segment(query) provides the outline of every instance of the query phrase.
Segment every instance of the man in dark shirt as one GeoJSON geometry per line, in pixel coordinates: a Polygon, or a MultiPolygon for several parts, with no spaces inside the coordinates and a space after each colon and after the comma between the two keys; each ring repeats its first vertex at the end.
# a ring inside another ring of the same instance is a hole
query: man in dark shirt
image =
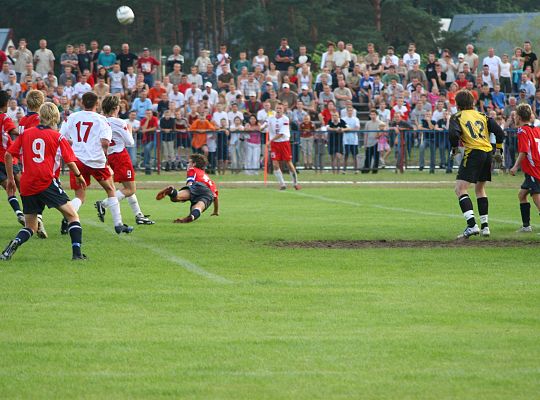
{"type": "Polygon", "coordinates": [[[288,43],[288,38],[281,38],[281,46],[276,50],[275,57],[275,61],[276,69],[280,72],[282,76],[286,74],[288,70],[288,68],[294,60],[294,54],[293,50],[289,48],[288,43]]]}
{"type": "Polygon", "coordinates": [[[92,54],[87,52],[85,43],[81,43],[79,46],[78,54],[77,55],[78,61],[78,65],[80,69],[81,72],[84,72],[84,70],[91,70],[92,54]]]}
{"type": "Polygon", "coordinates": [[[412,145],[412,132],[414,128],[411,124],[402,118],[402,114],[399,112],[395,112],[392,120],[389,125],[394,134],[395,140],[394,144],[396,163],[396,172],[398,171],[402,173],[404,172],[404,166],[406,166],[407,155],[412,145]]]}
{"type": "Polygon", "coordinates": [[[432,85],[433,80],[436,80],[437,76],[435,70],[435,63],[436,59],[435,54],[434,52],[430,52],[428,58],[428,62],[425,68],[425,72],[428,83],[428,91],[431,91],[432,85]]]}
{"type": "Polygon", "coordinates": [[[343,160],[343,133],[349,129],[345,121],[341,119],[339,114],[336,110],[332,114],[332,118],[329,122],[327,126],[328,134],[328,152],[331,157],[332,167],[332,171],[334,174],[338,174],[340,169],[342,158],[343,160]]]}
{"type": "Polygon", "coordinates": [[[537,65],[535,65],[537,61],[537,56],[532,50],[531,42],[529,41],[525,41],[523,47],[524,51],[523,52],[524,63],[523,68],[524,71],[529,65],[531,67],[531,71],[534,72],[537,65]]]}
{"type": "Polygon", "coordinates": [[[175,156],[176,158],[175,146],[174,146],[176,137],[175,126],[175,118],[172,118],[170,110],[164,110],[164,115],[160,120],[160,124],[163,155],[162,156],[163,160],[165,160],[165,171],[168,171],[174,168],[175,156]]]}
{"type": "Polygon", "coordinates": [[[122,45],[122,50],[120,54],[117,54],[117,58],[120,62],[120,67],[121,71],[125,74],[127,74],[127,69],[129,66],[133,66],[135,61],[137,61],[138,57],[138,56],[134,54],[129,51],[129,44],[125,43],[123,44],[122,45]]]}

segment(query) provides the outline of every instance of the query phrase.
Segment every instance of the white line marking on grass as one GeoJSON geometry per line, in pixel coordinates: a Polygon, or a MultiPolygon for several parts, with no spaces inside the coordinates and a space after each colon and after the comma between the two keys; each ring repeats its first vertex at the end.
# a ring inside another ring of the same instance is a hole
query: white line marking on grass
{"type": "MultiPolygon", "coordinates": [[[[201,267],[195,264],[190,261],[176,255],[150,245],[130,234],[130,236],[122,235],[118,238],[136,243],[140,247],[144,248],[163,258],[180,266],[186,270],[197,275],[201,276],[218,283],[227,284],[232,284],[233,281],[219,275],[207,271],[201,267]]],[[[90,220],[84,220],[84,224],[99,228],[111,233],[116,234],[110,226],[90,220]]]]}
{"type": "MultiPolygon", "coordinates": [[[[338,199],[334,199],[327,197],[316,195],[308,194],[304,192],[297,192],[288,191],[287,193],[306,197],[315,199],[326,202],[337,203],[355,206],[360,207],[368,207],[380,209],[390,211],[400,212],[404,212],[418,215],[433,216],[452,218],[464,218],[460,215],[456,214],[446,214],[442,213],[409,209],[398,207],[392,207],[376,204],[366,204],[338,199]]],[[[498,219],[490,217],[490,221],[496,222],[504,224],[519,225],[519,222],[507,220],[498,219]]]]}

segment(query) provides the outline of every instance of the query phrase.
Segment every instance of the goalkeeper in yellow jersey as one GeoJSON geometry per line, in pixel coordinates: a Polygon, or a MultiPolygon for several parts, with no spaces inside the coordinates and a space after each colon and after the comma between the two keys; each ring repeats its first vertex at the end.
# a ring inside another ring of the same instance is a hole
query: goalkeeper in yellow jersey
{"type": "Polygon", "coordinates": [[[455,100],[459,111],[451,117],[449,127],[449,139],[452,146],[452,152],[454,155],[460,142],[464,148],[464,155],[459,168],[455,187],[455,191],[458,198],[460,207],[467,222],[467,226],[463,233],[459,235],[457,239],[466,238],[480,234],[487,237],[491,234],[488,224],[488,200],[485,188],[486,182],[491,180],[491,174],[492,156],[498,162],[502,162],[502,143],[504,139],[504,132],[495,120],[474,109],[474,97],[468,90],[462,90],[456,94],[455,100]],[[471,183],[475,183],[475,190],[481,227],[477,225],[473,209],[473,204],[468,194],[468,189],[471,183]],[[490,141],[490,133],[494,133],[496,140],[496,148],[494,154],[492,145],[490,141]]]}

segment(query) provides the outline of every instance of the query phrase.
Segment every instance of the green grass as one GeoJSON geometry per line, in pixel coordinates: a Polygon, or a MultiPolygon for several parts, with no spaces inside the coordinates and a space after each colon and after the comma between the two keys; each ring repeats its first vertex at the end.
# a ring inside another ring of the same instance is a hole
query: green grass
{"type": "MultiPolygon", "coordinates": [[[[152,200],[156,190],[142,190],[137,193],[144,211],[157,220],[156,226],[139,226],[131,236],[118,237],[113,233],[109,214],[105,224],[98,223],[92,204],[102,193],[89,190],[89,200],[80,211],[84,229],[84,251],[91,259],[86,263],[71,263],[69,240],[58,233],[59,217],[55,210],[44,213],[50,237],[47,241],[34,238],[18,251],[9,263],[0,264],[0,398],[178,398],[201,399],[532,399],[540,393],[540,280],[538,270],[538,247],[524,246],[505,248],[362,249],[358,250],[278,248],[271,244],[279,240],[399,239],[450,240],[465,227],[450,184],[430,187],[328,185],[284,192],[275,191],[273,179],[269,188],[228,188],[226,183],[221,190],[221,216],[212,218],[207,212],[195,224],[171,225],[171,219],[187,214],[187,206],[152,200]]],[[[491,242],[518,239],[519,213],[516,197],[517,178],[499,177],[490,190],[491,242]]],[[[5,243],[19,230],[6,202],[0,211],[2,226],[0,240],[5,243]]],[[[451,182],[453,176],[411,173],[397,179],[431,179],[451,182]]],[[[350,180],[397,180],[393,173],[376,176],[344,176],[350,180]]],[[[133,221],[127,204],[122,204],[125,221],[133,221]]],[[[158,180],[174,180],[178,177],[168,173],[158,180]]],[[[524,238],[540,242],[536,234],[524,238]]],[[[321,179],[342,179],[325,174],[321,179]]],[[[237,180],[229,175],[223,181],[237,180]]],[[[142,181],[157,180],[155,175],[142,181]]]]}

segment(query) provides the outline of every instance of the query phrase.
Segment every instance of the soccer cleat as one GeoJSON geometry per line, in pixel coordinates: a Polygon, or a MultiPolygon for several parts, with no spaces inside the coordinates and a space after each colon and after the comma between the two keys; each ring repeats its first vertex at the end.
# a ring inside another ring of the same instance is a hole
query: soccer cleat
{"type": "Polygon", "coordinates": [[[68,224],[69,226],[67,219],[63,218],[61,222],[61,226],[60,231],[61,235],[65,235],[68,234],[68,224]]]}
{"type": "Polygon", "coordinates": [[[288,188],[284,185],[279,187],[281,188],[280,189],[278,189],[282,191],[287,189],[288,188]]]}
{"type": "Polygon", "coordinates": [[[96,202],[95,203],[95,207],[97,211],[97,215],[100,221],[103,222],[104,222],[104,218],[106,213],[106,209],[103,204],[102,201],[98,201],[96,202]]]}
{"type": "Polygon", "coordinates": [[[174,187],[172,186],[168,186],[160,191],[156,196],[156,200],[161,200],[167,196],[171,194],[174,189],[174,187]]]}
{"type": "Polygon", "coordinates": [[[526,227],[522,226],[519,230],[515,231],[518,233],[531,233],[533,231],[532,226],[528,226],[526,227]]]}
{"type": "Polygon", "coordinates": [[[190,223],[194,221],[193,217],[194,216],[190,215],[184,218],[179,218],[173,221],[173,223],[190,223]]]}
{"type": "Polygon", "coordinates": [[[72,261],[75,261],[88,260],[88,257],[84,254],[80,254],[82,255],[75,255],[72,257],[72,261]]]}
{"type": "Polygon", "coordinates": [[[121,225],[115,226],[115,230],[117,234],[125,233],[127,234],[131,233],[134,229],[134,228],[125,224],[121,225]]]}
{"type": "Polygon", "coordinates": [[[482,228],[480,234],[483,237],[489,237],[490,235],[490,231],[489,227],[485,226],[487,227],[482,228]]]}
{"type": "Polygon", "coordinates": [[[295,190],[301,190],[301,185],[299,184],[295,184],[294,187],[295,190]]]}
{"type": "Polygon", "coordinates": [[[45,229],[43,222],[41,218],[38,218],[38,228],[36,233],[39,238],[44,239],[48,238],[48,235],[45,229]]]}
{"type": "Polygon", "coordinates": [[[149,215],[139,215],[141,216],[136,216],[136,224],[141,225],[150,225],[155,224],[155,221],[148,219],[149,215]]]}
{"type": "Polygon", "coordinates": [[[458,235],[457,239],[467,239],[471,236],[478,235],[480,232],[478,225],[476,225],[472,227],[467,227],[463,232],[462,234],[458,235]]]}
{"type": "Polygon", "coordinates": [[[0,255],[0,260],[2,260],[6,261],[10,260],[20,245],[19,241],[15,239],[13,239],[4,250],[0,255]]]}
{"type": "Polygon", "coordinates": [[[21,212],[20,212],[16,214],[17,219],[20,224],[24,227],[25,225],[25,218],[23,213],[21,212]]]}

